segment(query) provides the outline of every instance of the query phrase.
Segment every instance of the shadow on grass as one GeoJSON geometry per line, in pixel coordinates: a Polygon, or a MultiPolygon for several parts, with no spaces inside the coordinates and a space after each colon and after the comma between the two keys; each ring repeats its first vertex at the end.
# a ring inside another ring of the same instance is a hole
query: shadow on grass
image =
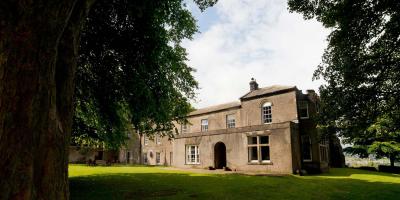
{"type": "MultiPolygon", "coordinates": [[[[71,199],[83,199],[87,200],[94,199],[208,199],[320,199],[398,199],[400,191],[400,183],[376,182],[347,178],[328,178],[334,176],[349,176],[356,174],[363,173],[363,170],[341,170],[341,171],[325,175],[300,177],[296,176],[274,177],[268,177],[237,175],[219,175],[179,173],[132,173],[104,174],[76,177],[70,178],[70,183],[71,199]]],[[[382,174],[384,176],[393,177],[389,174],[382,174]]],[[[375,174],[368,172],[364,173],[368,175],[375,174]]]]}

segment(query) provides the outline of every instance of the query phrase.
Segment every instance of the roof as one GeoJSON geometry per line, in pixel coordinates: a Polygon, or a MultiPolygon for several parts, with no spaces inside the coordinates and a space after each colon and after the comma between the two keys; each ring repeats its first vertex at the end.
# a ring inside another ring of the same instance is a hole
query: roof
{"type": "Polygon", "coordinates": [[[263,96],[265,95],[278,93],[282,92],[291,91],[296,89],[296,86],[290,86],[278,85],[274,85],[272,86],[260,88],[256,90],[251,91],[240,98],[242,100],[251,98],[256,97],[263,96]]]}
{"type": "Polygon", "coordinates": [[[231,102],[223,104],[216,105],[214,106],[207,107],[195,110],[196,111],[191,112],[188,116],[190,116],[202,114],[219,111],[220,111],[242,106],[241,105],[241,102],[237,101],[233,102],[231,102]]]}

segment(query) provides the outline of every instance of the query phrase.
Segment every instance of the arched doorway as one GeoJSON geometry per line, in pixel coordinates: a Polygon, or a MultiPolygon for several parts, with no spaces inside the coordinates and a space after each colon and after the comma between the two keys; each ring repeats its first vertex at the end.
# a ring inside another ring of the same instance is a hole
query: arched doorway
{"type": "Polygon", "coordinates": [[[226,167],[226,147],[224,143],[220,142],[219,142],[215,144],[214,149],[214,167],[217,169],[223,169],[221,168],[226,167]]]}

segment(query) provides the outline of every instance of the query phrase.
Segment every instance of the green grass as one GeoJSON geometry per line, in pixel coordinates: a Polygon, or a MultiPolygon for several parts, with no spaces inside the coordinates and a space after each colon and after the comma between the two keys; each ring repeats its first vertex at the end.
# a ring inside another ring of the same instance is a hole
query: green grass
{"type": "Polygon", "coordinates": [[[235,175],[209,174],[173,170],[161,167],[126,166],[106,167],[89,167],[81,165],[69,165],[71,199],[83,199],[87,200],[94,199],[205,199],[322,199],[400,199],[400,175],[374,172],[352,169],[331,169],[329,173],[313,176],[298,176],[292,175],[280,177],[235,175]]]}

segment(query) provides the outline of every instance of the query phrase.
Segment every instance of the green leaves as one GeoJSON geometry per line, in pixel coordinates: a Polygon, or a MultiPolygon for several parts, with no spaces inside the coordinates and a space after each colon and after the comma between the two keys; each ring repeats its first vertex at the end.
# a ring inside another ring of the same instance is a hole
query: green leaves
{"type": "MultiPolygon", "coordinates": [[[[302,13],[306,19],[315,18],[332,31],[328,38],[328,47],[323,55],[322,62],[315,71],[314,79],[323,78],[327,83],[320,87],[321,107],[319,122],[321,127],[333,127],[333,134],[338,133],[346,142],[354,145],[377,147],[374,142],[388,142],[386,143],[399,142],[399,135],[400,125],[398,121],[400,116],[400,73],[400,1],[385,0],[381,1],[346,1],[336,0],[332,1],[324,0],[319,1],[311,0],[288,0],[289,11],[302,13]]],[[[382,153],[384,151],[374,151],[369,152],[382,153]]]]}
{"type": "MultiPolygon", "coordinates": [[[[127,132],[135,130],[145,134],[149,134],[160,131],[165,134],[172,135],[173,125],[174,120],[183,120],[187,113],[191,111],[189,100],[195,98],[195,91],[198,87],[197,83],[192,74],[195,70],[186,64],[187,54],[185,49],[180,45],[183,39],[192,37],[197,31],[195,20],[184,4],[183,0],[153,0],[149,1],[99,0],[92,8],[82,34],[81,51],[77,75],[76,102],[76,110],[74,130],[74,138],[78,141],[94,139],[108,148],[117,148],[125,142],[127,132]]],[[[203,9],[216,1],[197,1],[203,9]]]]}

